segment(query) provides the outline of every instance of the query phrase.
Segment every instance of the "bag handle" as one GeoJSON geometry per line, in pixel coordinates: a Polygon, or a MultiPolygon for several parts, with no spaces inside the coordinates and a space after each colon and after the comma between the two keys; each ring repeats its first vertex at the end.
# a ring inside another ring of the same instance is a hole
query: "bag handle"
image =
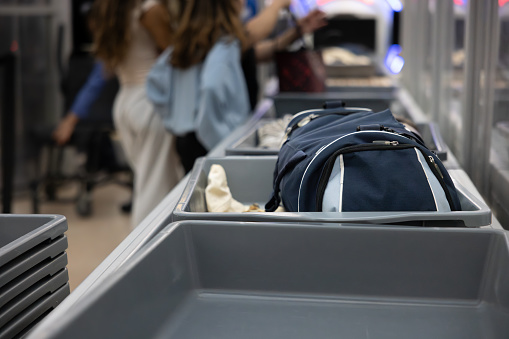
{"type": "Polygon", "coordinates": [[[346,102],[345,102],[341,100],[336,100],[334,101],[325,101],[323,105],[324,110],[325,109],[338,108],[343,108],[346,106],[346,102]]]}
{"type": "MultiPolygon", "coordinates": [[[[277,174],[274,183],[273,188],[273,192],[269,202],[266,203],[265,208],[266,212],[274,212],[279,206],[281,202],[280,194],[280,185],[281,181],[285,174],[291,170],[299,163],[306,158],[306,154],[300,150],[296,152],[277,174]]],[[[277,163],[276,166],[277,169],[277,163]]]]}
{"type": "Polygon", "coordinates": [[[304,117],[297,121],[295,115],[294,117],[287,126],[283,140],[286,141],[293,132],[297,129],[304,126],[313,120],[317,118],[333,115],[347,115],[355,113],[364,112],[373,112],[368,109],[343,107],[346,106],[340,101],[334,101],[330,102],[326,102],[323,106],[330,105],[324,109],[328,111],[327,112],[317,109],[315,114],[314,111],[305,111],[306,115],[304,117]]]}

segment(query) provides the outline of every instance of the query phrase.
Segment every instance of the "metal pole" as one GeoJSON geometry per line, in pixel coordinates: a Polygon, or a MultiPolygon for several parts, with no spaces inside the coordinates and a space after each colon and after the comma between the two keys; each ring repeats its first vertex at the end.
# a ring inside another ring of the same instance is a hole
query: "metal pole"
{"type": "Polygon", "coordinates": [[[472,168],[473,180],[481,193],[485,198],[489,197],[490,179],[490,160],[491,138],[493,124],[494,106],[494,100],[496,88],[496,70],[498,62],[500,35],[500,20],[498,14],[499,6],[496,0],[484,1],[484,9],[483,13],[484,21],[487,25],[484,34],[482,53],[482,64],[480,88],[480,96],[478,101],[479,107],[475,113],[476,139],[473,150],[474,154],[472,162],[472,168]]]}
{"type": "Polygon", "coordinates": [[[15,83],[15,57],[10,53],[0,58],[0,63],[3,67],[3,91],[2,98],[3,104],[1,118],[2,125],[1,138],[2,179],[2,213],[11,213],[13,192],[14,170],[15,138],[15,114],[16,110],[15,83]]]}
{"type": "Polygon", "coordinates": [[[462,128],[458,137],[462,138],[461,154],[457,154],[459,160],[466,172],[470,175],[472,173],[473,152],[475,140],[475,112],[477,108],[477,98],[479,98],[478,87],[480,79],[480,67],[479,62],[480,56],[481,40],[483,37],[482,31],[485,23],[481,21],[482,17],[481,13],[482,9],[482,0],[473,0],[468,2],[468,15],[466,23],[465,50],[465,84],[463,92],[462,107],[462,128]]]}

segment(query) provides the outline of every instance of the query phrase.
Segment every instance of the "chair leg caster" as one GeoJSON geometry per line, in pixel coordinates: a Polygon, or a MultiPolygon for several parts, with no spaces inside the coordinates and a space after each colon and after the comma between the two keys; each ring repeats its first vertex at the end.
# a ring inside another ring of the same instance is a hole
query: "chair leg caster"
{"type": "Polygon", "coordinates": [[[83,217],[87,217],[91,215],[92,213],[92,208],[91,197],[89,192],[85,192],[79,195],[76,205],[76,210],[79,215],[83,217]]]}
{"type": "Polygon", "coordinates": [[[120,206],[121,211],[126,214],[131,212],[132,210],[132,201],[130,198],[130,200],[124,203],[120,206]]]}
{"type": "Polygon", "coordinates": [[[56,195],[57,190],[56,185],[51,183],[47,183],[49,184],[46,184],[44,189],[46,196],[47,197],[49,201],[56,201],[57,197],[57,193],[56,195]]]}

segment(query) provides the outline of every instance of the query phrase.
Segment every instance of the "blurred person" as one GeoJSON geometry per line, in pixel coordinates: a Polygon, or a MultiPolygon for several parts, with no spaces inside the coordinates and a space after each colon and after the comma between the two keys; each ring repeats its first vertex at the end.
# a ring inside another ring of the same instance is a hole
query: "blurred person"
{"type": "Polygon", "coordinates": [[[105,72],[102,62],[96,61],[85,83],[76,96],[69,111],[62,119],[53,131],[52,136],[55,141],[58,145],[63,145],[69,142],[74,132],[76,126],[80,120],[85,120],[89,116],[91,107],[98,98],[102,91],[108,79],[105,72]]]}
{"type": "MultiPolygon", "coordinates": [[[[114,77],[107,77],[101,62],[94,59],[84,47],[86,42],[91,42],[90,34],[92,22],[90,12],[94,0],[81,0],[72,4],[76,6],[73,17],[75,35],[80,34],[71,55],[67,61],[66,70],[62,73],[61,88],[67,113],[53,130],[51,136],[55,143],[60,146],[67,144],[71,140],[76,149],[87,157],[85,171],[88,175],[100,169],[105,169],[109,171],[126,170],[125,163],[118,162],[119,158],[115,156],[110,138],[101,138],[101,146],[97,145],[97,137],[105,129],[109,129],[112,125],[112,112],[113,100],[118,90],[118,80],[114,77]],[[75,128],[80,123],[79,133],[75,133],[75,128]]],[[[122,204],[122,211],[130,213],[131,201],[122,204]]]]}
{"type": "Polygon", "coordinates": [[[305,16],[297,20],[294,27],[290,27],[280,34],[271,39],[267,39],[274,31],[281,11],[288,9],[292,0],[274,0],[257,15],[250,19],[245,23],[245,27],[248,38],[248,43],[243,54],[242,65],[248,89],[251,109],[254,109],[258,99],[259,88],[256,69],[256,64],[259,63],[272,61],[276,52],[284,50],[294,42],[305,34],[312,33],[318,29],[325,26],[327,22],[325,13],[317,9],[312,10],[305,16]]]}
{"type": "Polygon", "coordinates": [[[266,62],[272,60],[276,52],[284,50],[299,38],[306,34],[312,33],[318,29],[327,25],[326,14],[318,9],[314,9],[305,16],[296,20],[296,25],[288,29],[281,34],[269,40],[264,40],[256,43],[255,48],[255,53],[257,62],[266,62]]]}
{"type": "MultiPolygon", "coordinates": [[[[255,108],[258,98],[259,87],[257,79],[256,68],[256,62],[268,62],[272,60],[276,52],[283,50],[304,34],[313,32],[326,24],[325,14],[318,10],[313,10],[306,16],[297,21],[297,26],[288,29],[273,39],[265,39],[272,34],[277,23],[280,11],[290,7],[291,0],[274,0],[270,5],[266,7],[256,16],[249,16],[245,25],[247,36],[245,47],[242,56],[242,67],[246,81],[251,109],[255,108]]],[[[91,73],[87,82],[78,95],[70,111],[55,130],[53,136],[57,143],[61,145],[68,142],[78,121],[87,117],[89,109],[93,101],[97,98],[105,83],[105,73],[102,65],[98,62],[91,73]]],[[[177,1],[170,1],[167,5],[171,13],[179,13],[184,4],[177,1]]],[[[255,10],[252,3],[248,0],[246,4],[251,13],[255,10]]],[[[239,0],[237,4],[242,8],[243,1],[239,0]]]]}
{"type": "Polygon", "coordinates": [[[191,170],[196,158],[205,155],[225,137],[245,121],[249,112],[249,103],[246,86],[241,69],[241,51],[246,42],[245,33],[240,18],[243,3],[239,0],[188,0],[179,23],[172,48],[167,51],[169,55],[163,54],[161,64],[165,73],[163,77],[159,76],[160,72],[150,73],[148,83],[148,94],[164,118],[166,128],[177,135],[176,146],[186,172],[191,170]]]}
{"type": "Polygon", "coordinates": [[[157,0],[101,0],[95,2],[92,9],[93,52],[102,63],[107,73],[117,75],[120,83],[120,89],[116,97],[113,111],[114,125],[120,137],[124,151],[134,173],[134,194],[132,212],[133,226],[138,225],[178,182],[183,175],[180,161],[176,152],[174,137],[166,131],[160,117],[146,97],[145,86],[146,75],[161,52],[173,42],[174,30],[167,4],[157,0]]]}
{"type": "MultiPolygon", "coordinates": [[[[113,76],[107,72],[102,61],[97,59],[87,79],[73,101],[70,109],[57,125],[53,132],[52,137],[59,146],[68,143],[79,121],[87,119],[90,114],[90,110],[94,103],[99,97],[109,79],[113,76]]],[[[165,0],[160,2],[166,6],[171,14],[171,19],[177,19],[183,0],[165,0]]],[[[86,15],[88,23],[88,29],[93,31],[93,18],[90,13],[90,8],[88,8],[86,15]]],[[[172,20],[171,24],[174,28],[176,25],[176,20],[172,20]]]]}
{"type": "MultiPolygon", "coordinates": [[[[100,61],[96,60],[85,82],[73,99],[68,111],[58,124],[52,133],[52,137],[58,145],[63,145],[69,142],[79,121],[89,118],[91,108],[99,98],[104,88],[110,77],[107,76],[104,66],[100,61]]],[[[91,33],[93,25],[93,19],[91,13],[91,8],[94,1],[89,1],[81,3],[79,19],[80,17],[86,24],[84,28],[79,26],[74,29],[82,29],[91,33]]],[[[66,77],[75,76],[74,74],[68,74],[66,77]]],[[[81,20],[76,20],[76,26],[81,20]]]]}

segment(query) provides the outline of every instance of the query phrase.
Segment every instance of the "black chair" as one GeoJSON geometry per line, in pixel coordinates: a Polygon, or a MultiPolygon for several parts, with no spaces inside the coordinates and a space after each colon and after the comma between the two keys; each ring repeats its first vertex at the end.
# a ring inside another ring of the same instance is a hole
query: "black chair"
{"type": "MultiPolygon", "coordinates": [[[[36,169],[40,169],[43,162],[47,165],[44,169],[35,171],[35,177],[31,184],[32,200],[34,213],[39,213],[39,204],[44,200],[42,196],[49,200],[57,200],[57,192],[60,187],[70,181],[78,181],[80,188],[78,194],[69,200],[76,203],[76,208],[79,215],[86,216],[92,214],[92,206],[91,193],[94,187],[100,184],[112,182],[127,186],[132,188],[132,173],[128,165],[121,158],[111,139],[114,129],[112,119],[112,110],[114,99],[119,87],[117,79],[113,78],[107,82],[100,96],[92,106],[88,117],[78,123],[69,143],[63,146],[58,146],[52,139],[51,134],[56,126],[39,126],[32,131],[33,142],[39,146],[35,163],[36,169]],[[77,151],[86,160],[79,167],[78,172],[70,176],[63,173],[63,156],[65,147],[75,147],[77,151]],[[127,172],[126,179],[118,179],[118,172],[127,172]]],[[[92,56],[82,53],[74,53],[70,58],[66,67],[59,64],[61,79],[61,88],[64,98],[64,112],[68,112],[76,96],[90,74],[95,62],[92,56]]],[[[58,42],[63,40],[63,33],[60,29],[58,42]]],[[[59,199],[63,201],[70,199],[59,199]]]]}

